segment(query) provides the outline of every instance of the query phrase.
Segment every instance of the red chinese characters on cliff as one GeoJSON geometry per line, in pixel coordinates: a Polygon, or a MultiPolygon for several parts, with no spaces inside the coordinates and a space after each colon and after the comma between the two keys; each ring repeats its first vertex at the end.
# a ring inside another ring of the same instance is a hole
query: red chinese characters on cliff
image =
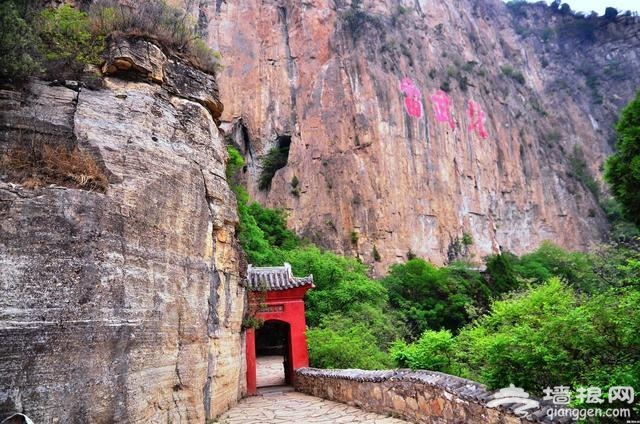
{"type": "Polygon", "coordinates": [[[421,92],[416,86],[411,79],[406,77],[401,80],[399,85],[400,89],[405,95],[404,103],[407,113],[411,116],[417,118],[421,118],[423,114],[421,99],[421,92]]]}
{"type": "Polygon", "coordinates": [[[436,121],[441,122],[447,122],[452,130],[455,129],[455,122],[451,114],[451,101],[448,95],[442,90],[437,90],[431,97],[433,104],[433,108],[435,115],[436,121]]]}
{"type": "MultiPolygon", "coordinates": [[[[421,99],[422,95],[419,89],[410,78],[406,77],[399,81],[399,90],[405,94],[404,102],[407,113],[411,116],[417,118],[421,118],[423,114],[423,109],[421,99]]],[[[436,90],[430,97],[434,113],[435,121],[440,122],[447,123],[453,131],[456,127],[456,123],[453,117],[452,109],[453,105],[452,101],[448,94],[442,90],[436,90]]],[[[489,136],[485,126],[485,122],[486,116],[480,104],[469,98],[467,105],[467,115],[469,122],[467,128],[470,134],[476,132],[480,138],[485,139],[489,136]]]]}
{"type": "Polygon", "coordinates": [[[485,115],[481,108],[479,104],[470,99],[468,102],[467,114],[470,121],[468,128],[469,132],[477,131],[478,135],[483,139],[488,138],[488,134],[486,130],[484,125],[485,121],[485,115]]]}

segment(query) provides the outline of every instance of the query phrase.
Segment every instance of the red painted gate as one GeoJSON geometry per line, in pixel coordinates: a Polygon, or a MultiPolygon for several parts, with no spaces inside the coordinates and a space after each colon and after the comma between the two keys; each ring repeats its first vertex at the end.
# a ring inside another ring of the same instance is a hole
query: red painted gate
{"type": "MultiPolygon", "coordinates": [[[[250,305],[256,305],[255,317],[264,321],[265,326],[271,325],[275,327],[277,322],[288,325],[278,327],[289,333],[283,335],[285,364],[285,375],[286,383],[293,385],[296,369],[309,366],[308,355],[305,331],[306,331],[305,312],[303,298],[307,291],[314,287],[312,275],[301,278],[293,277],[290,264],[285,263],[283,267],[249,267],[247,274],[250,305]]],[[[248,328],[246,336],[247,390],[249,395],[255,395],[257,390],[256,371],[256,330],[248,328]]]]}

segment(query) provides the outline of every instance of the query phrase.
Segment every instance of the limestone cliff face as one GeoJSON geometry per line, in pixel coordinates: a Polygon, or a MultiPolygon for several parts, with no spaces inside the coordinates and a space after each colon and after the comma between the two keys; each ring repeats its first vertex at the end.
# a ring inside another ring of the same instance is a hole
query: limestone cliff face
{"type": "Polygon", "coordinates": [[[70,88],[33,81],[20,91],[0,91],[1,151],[4,155],[16,140],[72,145],[93,156],[110,180],[105,193],[52,185],[31,190],[1,174],[0,188],[0,415],[13,411],[23,412],[38,423],[187,423],[202,423],[233,405],[244,390],[241,320],[244,307],[244,290],[239,285],[242,259],[234,238],[236,220],[235,199],[225,180],[226,150],[215,123],[220,107],[213,78],[168,58],[151,43],[125,43],[112,50],[103,90],[70,88]]]}
{"type": "Polygon", "coordinates": [[[246,178],[252,197],[268,205],[287,209],[290,223],[297,233],[334,250],[358,256],[382,273],[390,263],[406,260],[409,251],[439,264],[461,252],[459,241],[466,232],[474,239],[469,253],[477,257],[503,249],[519,253],[535,248],[545,238],[568,248],[582,249],[604,237],[608,226],[594,196],[572,172],[572,163],[583,158],[597,178],[604,157],[611,151],[612,132],[610,128],[620,107],[629,100],[640,83],[639,74],[617,70],[638,68],[638,21],[631,20],[598,26],[588,47],[561,31],[560,25],[574,18],[534,12],[516,19],[499,0],[460,0],[444,2],[378,0],[359,2],[316,0],[303,1],[273,0],[263,2],[243,1],[209,3],[199,11],[210,19],[207,29],[210,44],[222,52],[226,69],[220,74],[224,126],[248,159],[246,178]],[[261,157],[284,136],[292,138],[287,166],[277,172],[269,190],[258,190],[261,157]],[[597,103],[578,64],[603,64],[616,71],[617,81],[599,89],[597,103]],[[554,35],[543,45],[531,34],[516,30],[518,21],[543,32],[546,25],[554,35]],[[558,78],[570,81],[573,92],[557,90],[558,78]],[[374,261],[374,245],[381,256],[379,263],[374,261]]]}

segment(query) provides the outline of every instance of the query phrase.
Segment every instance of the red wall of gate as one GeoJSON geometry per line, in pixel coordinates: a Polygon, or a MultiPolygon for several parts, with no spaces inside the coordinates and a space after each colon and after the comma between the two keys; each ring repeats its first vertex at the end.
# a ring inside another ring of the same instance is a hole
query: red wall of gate
{"type": "MultiPolygon", "coordinates": [[[[306,336],[306,328],[305,311],[303,299],[306,292],[311,286],[304,286],[290,289],[275,291],[266,291],[265,306],[255,316],[265,321],[279,321],[289,324],[290,333],[288,337],[289,344],[286,348],[290,359],[288,364],[289,368],[285,374],[289,376],[291,380],[288,384],[294,385],[295,370],[299,368],[308,367],[309,363],[306,336]]],[[[249,395],[255,395],[257,391],[256,368],[256,354],[255,329],[248,329],[246,335],[247,391],[249,395]]],[[[263,293],[249,292],[250,301],[257,301],[257,297],[263,293]]]]}

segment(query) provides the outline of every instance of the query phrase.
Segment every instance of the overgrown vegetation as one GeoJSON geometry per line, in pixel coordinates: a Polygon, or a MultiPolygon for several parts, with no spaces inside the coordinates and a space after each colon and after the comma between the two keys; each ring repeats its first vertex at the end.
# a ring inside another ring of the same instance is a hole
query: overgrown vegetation
{"type": "Polygon", "coordinates": [[[187,12],[189,5],[184,9],[173,7],[163,0],[148,0],[138,1],[133,4],[123,4],[115,0],[97,0],[85,11],[66,5],[54,8],[41,8],[39,2],[4,0],[0,2],[0,54],[3,60],[0,66],[0,79],[11,82],[19,82],[30,76],[44,76],[50,79],[79,78],[88,65],[98,65],[102,60],[101,56],[105,48],[105,39],[123,37],[137,37],[151,40],[170,53],[176,54],[207,72],[217,72],[221,66],[220,54],[208,48],[197,32],[197,25],[187,12]]]}
{"type": "Polygon", "coordinates": [[[58,76],[77,75],[88,65],[95,65],[100,63],[100,56],[104,49],[104,31],[92,31],[92,23],[88,15],[68,5],[64,5],[57,8],[48,8],[41,11],[39,17],[35,20],[37,31],[41,41],[41,52],[45,59],[48,77],[53,78],[58,76]]]}
{"type": "Polygon", "coordinates": [[[44,74],[49,78],[64,78],[75,77],[88,65],[94,65],[100,63],[100,55],[104,49],[104,34],[92,31],[92,23],[88,15],[68,5],[55,8],[46,8],[41,10],[5,0],[0,3],[0,19],[3,29],[0,38],[0,51],[3,55],[3,63],[0,67],[0,77],[11,82],[18,82],[30,76],[44,74]]]}
{"type": "Polygon", "coordinates": [[[22,140],[0,155],[0,174],[6,175],[8,180],[17,182],[28,188],[37,188],[52,184],[74,188],[103,192],[107,190],[108,182],[106,174],[91,154],[76,147],[70,148],[66,146],[40,142],[32,143],[22,140]]]}
{"type": "MultiPolygon", "coordinates": [[[[380,280],[370,279],[367,266],[356,260],[339,256],[302,241],[286,228],[284,212],[251,203],[241,186],[232,184],[237,195],[240,218],[239,237],[251,263],[257,266],[291,263],[296,276],[313,274],[316,288],[308,292],[306,300],[310,365],[320,367],[378,369],[396,365],[437,370],[475,379],[497,389],[512,383],[538,394],[548,385],[596,385],[605,389],[612,385],[636,385],[640,378],[640,345],[636,335],[640,329],[640,314],[636,305],[640,298],[640,239],[629,237],[596,249],[591,253],[567,252],[550,242],[545,242],[535,251],[520,257],[507,252],[485,258],[486,271],[481,272],[460,261],[442,268],[434,266],[410,253],[409,262],[392,266],[388,276],[380,280]]],[[[241,156],[231,148],[227,174],[231,177],[244,165],[241,156]]],[[[460,244],[468,246],[474,242],[469,233],[463,233],[460,244]]],[[[352,238],[357,244],[357,231],[352,238]]]]}
{"type": "Polygon", "coordinates": [[[524,85],[525,83],[525,78],[521,71],[514,69],[512,66],[508,65],[503,65],[500,69],[503,74],[508,77],[511,78],[516,81],[520,84],[524,85]]]}
{"type": "Polygon", "coordinates": [[[620,203],[624,217],[640,227],[640,107],[640,91],[635,98],[623,110],[616,126],[617,138],[616,153],[607,160],[605,170],[605,178],[611,187],[614,196],[620,203]]]}
{"type": "Polygon", "coordinates": [[[289,152],[289,145],[285,146],[275,146],[269,150],[262,160],[262,168],[258,184],[259,190],[269,190],[271,186],[271,182],[277,170],[283,168],[287,163],[289,152]]]}
{"type": "Polygon", "coordinates": [[[596,199],[600,199],[600,188],[597,182],[593,177],[588,167],[583,151],[578,145],[574,145],[574,147],[568,158],[572,176],[573,176],[579,181],[594,195],[596,199]]]}
{"type": "Polygon", "coordinates": [[[197,29],[197,23],[187,12],[195,2],[188,0],[184,8],[176,8],[164,0],[146,0],[136,1],[135,5],[125,4],[116,0],[95,0],[88,11],[90,15],[98,33],[106,34],[113,38],[125,36],[145,38],[158,44],[167,51],[179,54],[196,66],[208,72],[218,72],[221,67],[221,58],[220,53],[208,48],[200,36],[197,29]]]}
{"type": "Polygon", "coordinates": [[[353,0],[350,6],[341,11],[339,15],[342,21],[343,28],[352,36],[354,40],[358,39],[366,32],[369,27],[380,31],[383,27],[382,23],[379,17],[368,12],[362,8],[362,0],[353,0]]]}
{"type": "Polygon", "coordinates": [[[561,382],[567,386],[601,386],[604,392],[613,385],[638,387],[640,379],[640,341],[634,336],[640,328],[640,313],[636,305],[640,297],[640,291],[633,289],[608,288],[590,298],[582,296],[574,289],[555,276],[540,285],[511,295],[492,304],[490,312],[463,329],[456,337],[449,332],[427,330],[415,344],[397,343],[392,349],[393,358],[401,364],[415,368],[428,368],[459,375],[486,383],[491,388],[507,387],[511,383],[541,396],[543,388],[557,386],[561,382]]]}
{"type": "Polygon", "coordinates": [[[27,22],[14,2],[10,1],[5,1],[0,3],[0,44],[0,57],[2,57],[2,61],[0,61],[0,79],[7,81],[20,81],[31,75],[39,74],[43,69],[39,60],[38,43],[38,37],[31,25],[27,22]]]}

